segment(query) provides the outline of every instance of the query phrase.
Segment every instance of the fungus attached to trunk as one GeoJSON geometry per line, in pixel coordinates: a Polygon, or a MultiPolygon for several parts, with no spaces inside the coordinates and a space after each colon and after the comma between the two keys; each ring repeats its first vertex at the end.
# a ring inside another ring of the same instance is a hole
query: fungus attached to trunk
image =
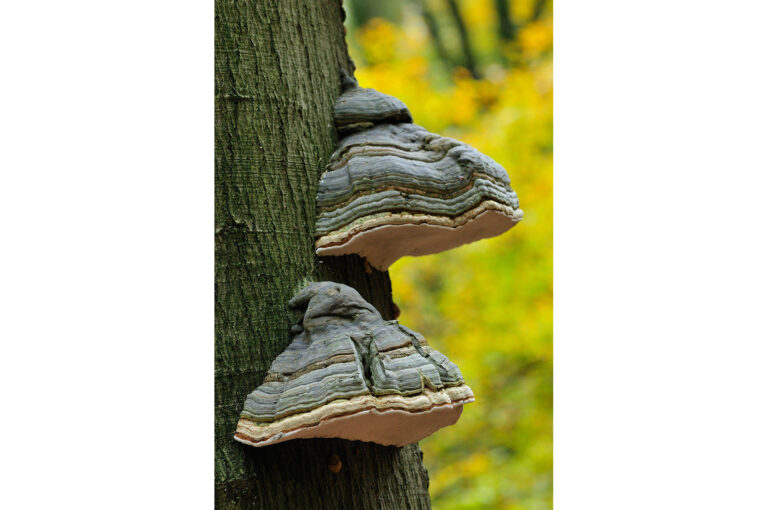
{"type": "Polygon", "coordinates": [[[247,397],[234,439],[255,446],[264,446],[298,438],[333,437],[401,446],[415,442],[458,420],[464,404],[474,401],[472,391],[465,385],[459,369],[443,355],[429,347],[423,337],[394,321],[387,321],[351,287],[331,282],[312,283],[299,292],[288,305],[304,312],[299,324],[291,329],[292,342],[274,361],[263,383],[247,397]]]}
{"type": "Polygon", "coordinates": [[[381,93],[373,89],[360,88],[355,81],[343,69],[341,73],[342,87],[346,90],[336,101],[333,108],[334,123],[339,134],[345,134],[366,129],[378,123],[387,122],[391,123],[406,122],[412,122],[411,114],[405,104],[397,98],[381,93]]]}
{"type": "Polygon", "coordinates": [[[318,255],[341,255],[355,253],[365,257],[372,266],[384,271],[401,256],[436,253],[484,238],[500,235],[521,220],[523,213],[505,170],[497,163],[467,144],[431,133],[412,123],[407,108],[398,100],[370,89],[362,89],[348,76],[343,77],[345,90],[334,106],[336,126],[342,139],[320,181],[317,198],[316,249],[318,255]]]}

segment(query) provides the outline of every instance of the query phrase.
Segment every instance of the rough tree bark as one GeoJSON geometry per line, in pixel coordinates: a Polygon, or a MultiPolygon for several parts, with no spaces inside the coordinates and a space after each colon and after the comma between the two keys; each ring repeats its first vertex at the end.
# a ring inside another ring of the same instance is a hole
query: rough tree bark
{"type": "Polygon", "coordinates": [[[286,303],[305,281],[312,279],[332,280],[353,286],[387,318],[393,318],[389,273],[372,270],[357,256],[317,259],[312,251],[317,180],[336,144],[331,105],[340,92],[339,67],[352,71],[344,37],[343,12],[340,0],[217,0],[215,36],[215,247],[216,251],[215,328],[215,473],[217,508],[258,509],[366,509],[429,508],[428,479],[417,444],[399,448],[339,440],[298,440],[262,448],[249,447],[233,441],[236,423],[246,395],[260,384],[273,359],[287,346],[293,318],[286,303]],[[335,453],[343,461],[338,475],[328,469],[328,458],[335,453]]]}

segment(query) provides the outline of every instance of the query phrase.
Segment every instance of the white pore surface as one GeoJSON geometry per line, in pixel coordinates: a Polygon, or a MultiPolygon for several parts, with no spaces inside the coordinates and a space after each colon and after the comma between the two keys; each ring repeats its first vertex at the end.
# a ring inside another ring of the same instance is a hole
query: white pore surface
{"type": "Polygon", "coordinates": [[[427,223],[413,224],[385,225],[361,232],[342,244],[335,246],[317,248],[316,253],[321,256],[340,255],[355,253],[366,258],[370,265],[380,270],[385,270],[401,257],[434,254],[485,238],[495,237],[505,232],[520,221],[520,217],[513,217],[495,210],[486,210],[471,221],[456,227],[439,226],[427,223]]]}
{"type": "Polygon", "coordinates": [[[319,437],[366,441],[386,445],[402,446],[416,442],[430,435],[441,428],[456,423],[462,413],[463,405],[447,404],[434,407],[427,411],[417,413],[395,409],[391,410],[369,410],[326,420],[316,425],[279,433],[260,441],[251,442],[239,435],[234,438],[240,442],[254,446],[266,446],[294,439],[319,437]]]}

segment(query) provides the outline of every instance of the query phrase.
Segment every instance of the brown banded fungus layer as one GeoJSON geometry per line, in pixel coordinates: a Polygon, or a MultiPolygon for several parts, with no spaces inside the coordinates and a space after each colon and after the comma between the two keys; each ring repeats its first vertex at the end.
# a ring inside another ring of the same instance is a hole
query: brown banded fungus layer
{"type": "Polygon", "coordinates": [[[320,182],[317,196],[316,249],[318,255],[341,255],[355,253],[365,257],[372,266],[384,271],[401,256],[436,253],[484,238],[500,235],[521,220],[523,214],[506,172],[499,164],[470,146],[456,140],[434,134],[411,122],[407,108],[399,100],[370,89],[362,89],[346,75],[343,79],[346,89],[334,107],[336,126],[341,139],[320,182]]]}
{"type": "Polygon", "coordinates": [[[292,329],[292,342],[274,361],[263,383],[247,397],[234,439],[255,446],[264,446],[298,438],[333,437],[401,446],[415,442],[458,420],[464,404],[474,401],[472,391],[465,385],[459,369],[439,352],[429,347],[422,336],[393,320],[387,321],[351,287],[331,282],[310,283],[289,302],[290,307],[304,312],[303,316],[292,329]]]}

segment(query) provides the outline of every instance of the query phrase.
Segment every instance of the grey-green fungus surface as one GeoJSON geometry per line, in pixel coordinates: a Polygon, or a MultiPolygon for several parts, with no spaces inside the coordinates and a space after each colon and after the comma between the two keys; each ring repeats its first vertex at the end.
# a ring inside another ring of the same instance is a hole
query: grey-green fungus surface
{"type": "Polygon", "coordinates": [[[256,446],[263,446],[295,438],[318,437],[336,437],[403,446],[419,440],[442,427],[457,422],[464,404],[474,400],[471,390],[465,385],[459,369],[442,354],[429,347],[422,336],[393,320],[387,321],[351,287],[333,282],[311,283],[290,301],[289,306],[303,312],[301,319],[291,330],[293,339],[286,350],[275,359],[263,383],[247,397],[235,437],[238,441],[256,446]]]}
{"type": "Polygon", "coordinates": [[[356,253],[366,258],[372,266],[384,270],[402,256],[435,253],[505,232],[522,219],[523,213],[506,171],[496,162],[467,144],[432,133],[412,122],[410,113],[401,101],[371,89],[361,89],[349,76],[343,76],[344,90],[334,106],[335,121],[341,140],[320,180],[317,197],[316,248],[317,255],[340,255],[356,253]]]}

